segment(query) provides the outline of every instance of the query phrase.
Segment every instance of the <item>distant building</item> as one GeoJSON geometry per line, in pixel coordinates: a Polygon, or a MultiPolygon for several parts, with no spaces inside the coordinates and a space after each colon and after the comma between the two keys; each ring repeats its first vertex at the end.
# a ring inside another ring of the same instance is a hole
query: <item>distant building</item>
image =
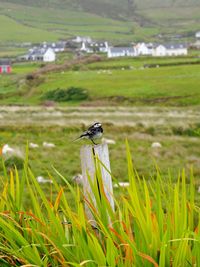
{"type": "Polygon", "coordinates": [[[62,52],[65,50],[65,44],[67,43],[63,42],[51,43],[44,42],[38,47],[40,48],[44,48],[48,49],[46,48],[51,48],[55,53],[62,52]]]}
{"type": "Polygon", "coordinates": [[[106,53],[108,52],[108,44],[109,43],[101,41],[103,42],[92,42],[90,43],[86,42],[82,42],[82,47],[81,45],[80,51],[82,51],[88,53],[95,53],[99,52],[106,53]]]}
{"type": "Polygon", "coordinates": [[[12,69],[11,66],[11,62],[9,60],[5,60],[4,59],[0,60],[0,74],[5,73],[11,73],[12,69]]]}
{"type": "Polygon", "coordinates": [[[35,49],[31,49],[27,55],[21,57],[21,59],[23,59],[29,61],[37,61],[50,62],[54,62],[56,59],[56,55],[53,49],[51,48],[33,48],[35,49]]]}
{"type": "Polygon", "coordinates": [[[76,43],[80,43],[84,42],[91,43],[92,41],[91,37],[86,36],[86,37],[77,36],[73,39],[71,40],[76,43]]]}
{"type": "Polygon", "coordinates": [[[193,49],[195,49],[199,50],[200,48],[200,39],[196,40],[197,41],[193,43],[189,46],[193,49]]]}
{"type": "Polygon", "coordinates": [[[141,56],[139,55],[154,56],[161,56],[159,57],[166,56],[176,56],[187,55],[188,53],[188,49],[186,45],[184,44],[176,44],[178,43],[172,44],[164,44],[146,43],[139,43],[134,46],[134,47],[136,51],[136,55],[141,56]]]}
{"type": "Polygon", "coordinates": [[[152,52],[152,56],[159,56],[157,57],[161,56],[159,57],[166,56],[167,56],[167,50],[165,46],[161,44],[158,45],[157,45],[153,48],[152,52]]]}
{"type": "Polygon", "coordinates": [[[147,55],[152,55],[153,48],[153,44],[151,43],[146,43],[142,42],[144,43],[139,43],[134,46],[135,50],[136,50],[136,54],[139,55],[144,55],[149,56],[147,55]]]}
{"type": "Polygon", "coordinates": [[[198,31],[197,33],[196,31],[195,37],[198,39],[200,39],[200,31],[198,31]]]}
{"type": "Polygon", "coordinates": [[[178,56],[187,55],[188,53],[188,49],[186,45],[184,44],[158,44],[160,45],[155,45],[153,49],[152,50],[152,56],[161,56],[159,57],[166,56],[178,56]]]}
{"type": "Polygon", "coordinates": [[[132,57],[136,56],[136,52],[134,48],[132,47],[109,47],[107,54],[108,58],[121,57],[132,57]]]}

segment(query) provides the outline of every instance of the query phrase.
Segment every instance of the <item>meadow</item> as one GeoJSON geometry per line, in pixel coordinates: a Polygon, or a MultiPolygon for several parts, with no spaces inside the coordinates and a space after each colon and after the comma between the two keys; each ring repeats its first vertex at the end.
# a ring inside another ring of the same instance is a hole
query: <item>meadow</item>
{"type": "Polygon", "coordinates": [[[1,34],[2,34],[1,43],[32,42],[53,41],[61,39],[65,39],[79,35],[90,35],[98,39],[110,39],[110,37],[115,40],[131,40],[131,22],[125,22],[99,16],[95,14],[90,14],[90,13],[77,10],[65,9],[60,9],[48,7],[33,7],[11,3],[6,3],[2,3],[2,9],[0,19],[1,24],[7,27],[2,27],[1,34]]]}
{"type": "Polygon", "coordinates": [[[58,104],[63,105],[104,105],[108,106],[113,105],[164,105],[181,106],[198,105],[200,101],[199,89],[198,85],[200,80],[199,69],[199,57],[195,54],[184,58],[149,58],[111,59],[107,59],[103,57],[98,58],[96,62],[89,63],[90,56],[84,58],[84,63],[74,62],[73,59],[63,60],[61,56],[58,63],[60,71],[48,70],[48,64],[46,66],[34,63],[17,63],[13,65],[13,74],[0,76],[0,104],[24,104],[35,105],[42,104],[46,101],[43,97],[47,91],[51,91],[58,88],[62,89],[66,89],[70,87],[78,87],[88,90],[89,100],[63,103],[58,104]],[[26,79],[29,74],[36,75],[34,79],[30,80],[26,79]],[[67,67],[64,63],[67,62],[67,67]]]}
{"type": "Polygon", "coordinates": [[[45,76],[45,82],[35,88],[36,93],[42,94],[47,90],[52,90],[58,88],[68,88],[72,86],[84,88],[88,90],[89,94],[92,99],[100,99],[98,100],[114,97],[130,98],[134,102],[145,103],[145,101],[154,102],[158,97],[158,102],[167,101],[169,105],[174,99],[179,98],[181,99],[176,100],[176,104],[184,105],[185,104],[198,104],[200,100],[199,89],[199,82],[200,78],[199,73],[199,65],[196,66],[170,67],[155,69],[117,70],[100,72],[96,71],[88,71],[60,73],[56,73],[45,76]]]}
{"type": "MultiPolygon", "coordinates": [[[[189,108],[139,107],[135,108],[121,107],[100,107],[48,107],[13,107],[5,106],[0,109],[1,122],[0,123],[0,145],[8,144],[15,149],[20,152],[21,158],[25,157],[25,151],[27,144],[34,143],[39,145],[39,148],[29,148],[29,163],[35,175],[47,178],[52,170],[53,166],[68,179],[71,184],[73,176],[81,172],[80,165],[80,150],[81,146],[88,143],[87,141],[73,142],[92,122],[99,121],[103,123],[105,133],[104,138],[115,140],[115,144],[109,145],[111,162],[111,167],[113,175],[118,181],[126,181],[127,177],[125,147],[125,140],[128,139],[133,154],[134,166],[138,173],[147,177],[156,175],[156,164],[162,169],[163,176],[167,176],[170,171],[173,177],[177,176],[180,170],[184,167],[188,175],[193,165],[196,181],[196,190],[198,190],[200,169],[199,170],[200,154],[199,150],[200,138],[199,111],[198,107],[189,108]],[[43,146],[43,142],[53,143],[56,147],[48,148],[43,146]],[[151,148],[153,142],[160,142],[161,148],[151,148]]],[[[12,162],[8,161],[8,166],[12,166],[12,162]]],[[[18,167],[22,168],[21,162],[18,167]]]]}
{"type": "Polygon", "coordinates": [[[111,160],[113,175],[123,181],[127,179],[127,175],[125,165],[124,144],[125,139],[128,138],[130,144],[134,149],[134,160],[138,173],[144,175],[155,174],[155,160],[166,175],[169,169],[176,173],[184,166],[188,172],[191,165],[195,165],[195,174],[199,175],[199,153],[198,149],[199,141],[199,112],[198,107],[200,103],[199,84],[200,80],[199,65],[199,60],[195,54],[184,58],[148,58],[107,59],[102,57],[101,61],[81,65],[77,63],[62,71],[41,73],[45,67],[38,63],[17,63],[13,65],[13,71],[11,75],[0,75],[0,105],[12,105],[0,108],[1,121],[0,125],[1,129],[0,142],[1,146],[7,143],[12,146],[16,147],[24,153],[27,142],[39,143],[39,149],[30,149],[30,163],[36,175],[48,176],[47,172],[51,170],[51,165],[55,165],[58,170],[68,175],[70,181],[80,170],[79,154],[80,146],[85,142],[77,143],[70,142],[94,121],[99,120],[104,124],[106,137],[116,140],[116,144],[110,146],[111,160]],[[72,86],[88,89],[89,99],[82,101],[55,102],[43,99],[45,93],[58,88],[66,89],[72,86]],[[56,148],[50,150],[42,146],[43,141],[55,143],[56,148]],[[158,150],[152,150],[151,144],[158,141],[162,143],[162,148],[158,150]],[[30,80],[26,78],[35,73],[39,73],[36,79],[30,80]],[[152,65],[160,67],[143,67],[152,65]],[[21,106],[12,108],[13,104],[21,106]],[[119,164],[112,163],[119,160],[119,164]],[[118,155],[119,150],[123,155],[118,155]]]}
{"type": "Polygon", "coordinates": [[[93,0],[77,1],[36,1],[32,2],[11,0],[7,1],[1,0],[0,20],[1,26],[1,43],[8,45],[23,42],[32,42],[53,41],[73,37],[78,35],[83,36],[90,36],[93,38],[107,40],[116,44],[118,43],[125,44],[131,42],[142,41],[165,41],[168,39],[177,41],[177,36],[181,37],[183,42],[193,41],[195,31],[198,31],[199,19],[199,11],[200,9],[198,1],[194,0],[187,1],[181,0],[180,3],[169,0],[163,5],[162,1],[134,1],[135,6],[131,8],[127,1],[116,1],[111,0],[98,2],[93,0]]]}

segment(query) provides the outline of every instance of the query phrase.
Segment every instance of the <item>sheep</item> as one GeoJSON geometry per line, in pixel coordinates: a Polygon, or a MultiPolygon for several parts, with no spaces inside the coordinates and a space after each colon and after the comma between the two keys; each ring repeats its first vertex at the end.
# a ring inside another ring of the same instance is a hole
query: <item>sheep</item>
{"type": "Polygon", "coordinates": [[[43,147],[50,148],[56,147],[55,146],[55,144],[46,142],[43,142],[43,147]]]}

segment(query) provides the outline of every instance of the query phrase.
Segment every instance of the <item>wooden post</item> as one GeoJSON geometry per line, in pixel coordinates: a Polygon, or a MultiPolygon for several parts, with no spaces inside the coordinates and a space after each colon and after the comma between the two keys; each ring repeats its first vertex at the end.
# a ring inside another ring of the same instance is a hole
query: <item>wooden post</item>
{"type": "MultiPolygon", "coordinates": [[[[88,179],[88,175],[89,175],[92,182],[94,183],[96,178],[95,173],[95,163],[94,156],[97,156],[104,166],[101,165],[102,182],[103,182],[104,191],[109,202],[113,210],[114,210],[113,188],[112,183],[110,172],[110,168],[109,153],[107,144],[102,144],[98,145],[93,146],[91,145],[86,145],[81,147],[80,155],[81,157],[81,163],[83,179],[83,184],[84,194],[86,198],[87,199],[91,198],[94,204],[95,204],[95,198],[91,188],[90,183],[88,179]],[[105,166],[106,168],[103,167],[105,166]]],[[[88,216],[89,220],[94,220],[94,219],[86,203],[85,207],[87,216],[88,216]]]]}

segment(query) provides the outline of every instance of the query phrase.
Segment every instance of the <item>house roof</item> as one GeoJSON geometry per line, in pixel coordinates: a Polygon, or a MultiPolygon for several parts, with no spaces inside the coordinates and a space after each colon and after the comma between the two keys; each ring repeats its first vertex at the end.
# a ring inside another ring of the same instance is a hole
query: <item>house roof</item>
{"type": "Polygon", "coordinates": [[[40,48],[45,48],[60,49],[64,49],[65,47],[65,42],[52,43],[48,43],[44,42],[41,46],[40,44],[40,48]]]}
{"type": "Polygon", "coordinates": [[[142,43],[138,43],[135,45],[136,47],[145,46],[149,48],[152,48],[154,44],[153,43],[149,43],[141,42],[142,43]]]}
{"type": "Polygon", "coordinates": [[[11,61],[8,59],[0,59],[0,65],[3,66],[11,65],[11,61]]]}
{"type": "Polygon", "coordinates": [[[33,56],[40,57],[44,56],[48,49],[49,51],[49,48],[36,48],[32,50],[31,50],[28,55],[29,56],[33,56]]]}
{"type": "Polygon", "coordinates": [[[121,53],[125,52],[134,53],[135,49],[134,51],[134,48],[130,47],[111,47],[110,50],[111,53],[121,53]]]}
{"type": "MultiPolygon", "coordinates": [[[[169,50],[172,49],[176,49],[187,48],[187,44],[177,43],[163,43],[165,44],[159,43],[139,43],[139,45],[144,44],[150,49],[160,47],[158,46],[162,46],[169,50]]],[[[138,45],[137,43],[136,47],[138,45]]]]}
{"type": "Polygon", "coordinates": [[[90,42],[92,43],[85,42],[86,47],[93,48],[98,47],[98,48],[102,47],[106,47],[106,42],[102,41],[103,42],[90,42]]]}
{"type": "Polygon", "coordinates": [[[165,47],[170,50],[171,49],[178,49],[187,48],[187,45],[186,44],[182,44],[174,43],[176,44],[171,44],[167,43],[169,44],[164,44],[165,47]]]}

